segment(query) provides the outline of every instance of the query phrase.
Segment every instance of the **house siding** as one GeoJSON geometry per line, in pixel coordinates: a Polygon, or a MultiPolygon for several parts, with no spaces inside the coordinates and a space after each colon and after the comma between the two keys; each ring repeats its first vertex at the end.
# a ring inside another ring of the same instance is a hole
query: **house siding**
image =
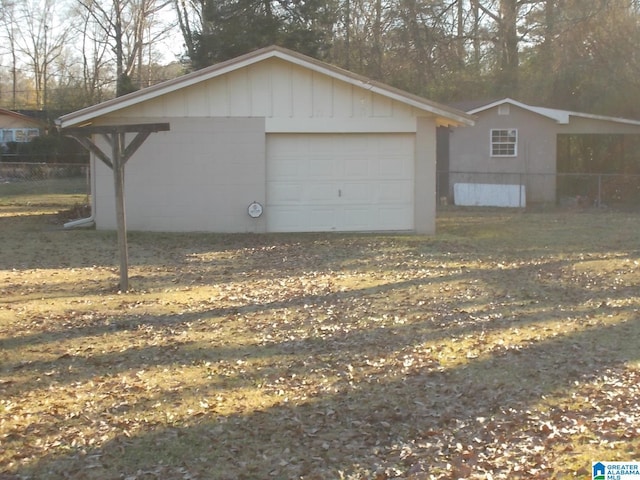
{"type": "Polygon", "coordinates": [[[364,86],[360,88],[276,58],[272,58],[250,66],[156,98],[122,110],[117,115],[121,117],[254,117],[289,119],[402,119],[415,118],[418,112],[410,106],[372,92],[364,86]]]}
{"type": "Polygon", "coordinates": [[[465,172],[481,174],[474,183],[514,183],[526,185],[527,200],[534,202],[551,202],[555,200],[555,176],[556,169],[557,125],[554,121],[511,104],[508,115],[498,115],[498,106],[478,114],[475,126],[471,128],[452,130],[450,138],[450,153],[451,189],[456,180],[456,172],[465,172]],[[517,155],[512,157],[492,157],[490,150],[490,135],[492,129],[514,129],[518,129],[518,142],[517,155]]]}
{"type": "MultiPolygon", "coordinates": [[[[265,202],[265,141],[264,118],[161,118],[129,119],[128,121],[171,122],[171,131],[152,134],[126,165],[125,188],[127,223],[130,230],[163,231],[265,232],[264,218],[254,219],[247,215],[246,209],[252,201],[265,202]]],[[[116,229],[112,170],[95,159],[94,210],[98,229],[116,229]]],[[[120,123],[122,119],[105,119],[104,123],[120,123]]]]}
{"type": "Polygon", "coordinates": [[[556,198],[557,153],[558,135],[638,134],[640,130],[640,121],[525,105],[510,99],[504,100],[469,110],[477,117],[474,128],[457,130],[450,132],[450,168],[439,177],[449,188],[448,195],[452,197],[452,188],[455,183],[521,184],[526,187],[526,198],[528,202],[554,202],[556,198]],[[515,157],[492,157],[490,153],[490,133],[491,129],[518,129],[518,151],[515,157]]]}
{"type": "Polygon", "coordinates": [[[31,122],[17,118],[5,115],[0,115],[0,128],[6,129],[19,128],[34,128],[41,129],[42,126],[36,122],[31,122]]]}

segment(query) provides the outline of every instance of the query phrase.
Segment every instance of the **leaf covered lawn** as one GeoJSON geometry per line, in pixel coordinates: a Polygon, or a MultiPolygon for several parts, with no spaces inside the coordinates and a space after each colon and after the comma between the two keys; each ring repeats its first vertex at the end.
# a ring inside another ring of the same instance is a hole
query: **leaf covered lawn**
{"type": "Polygon", "coordinates": [[[35,212],[0,206],[0,470],[2,479],[441,479],[586,478],[593,460],[640,460],[640,258],[638,214],[457,210],[440,213],[437,236],[389,235],[276,235],[130,234],[131,292],[119,294],[115,236],[112,232],[60,230],[53,206],[35,212]]]}

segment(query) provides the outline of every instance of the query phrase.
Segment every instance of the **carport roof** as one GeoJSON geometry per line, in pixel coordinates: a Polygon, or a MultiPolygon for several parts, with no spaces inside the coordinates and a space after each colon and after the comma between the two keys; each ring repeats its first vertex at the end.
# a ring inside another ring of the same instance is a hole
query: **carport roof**
{"type": "Polygon", "coordinates": [[[551,108],[540,107],[528,105],[510,98],[502,99],[476,104],[470,108],[466,108],[462,105],[458,107],[464,110],[469,114],[474,115],[498,106],[505,104],[513,105],[553,120],[559,124],[569,124],[571,117],[577,117],[594,120],[598,120],[623,124],[640,126],[640,121],[631,119],[591,114],[551,108]]]}
{"type": "Polygon", "coordinates": [[[271,46],[247,54],[167,81],[60,117],[55,121],[59,128],[77,127],[92,123],[94,119],[163,95],[225,74],[270,58],[277,58],[345,82],[411,106],[435,116],[439,126],[451,126],[473,125],[474,121],[472,116],[460,110],[428,100],[318,60],[278,46],[271,46]]]}

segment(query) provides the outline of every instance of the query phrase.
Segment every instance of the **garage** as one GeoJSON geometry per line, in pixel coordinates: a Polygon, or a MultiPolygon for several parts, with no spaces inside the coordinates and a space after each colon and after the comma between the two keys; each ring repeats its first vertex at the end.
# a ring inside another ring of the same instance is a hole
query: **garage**
{"type": "MultiPolygon", "coordinates": [[[[472,116],[281,47],[271,46],[60,117],[57,122],[60,129],[169,123],[171,128],[147,138],[126,166],[127,227],[131,230],[154,231],[200,231],[226,233],[305,232],[414,232],[427,235],[435,232],[436,128],[472,125],[472,116]]],[[[110,164],[92,153],[92,220],[98,229],[114,229],[116,214],[114,182],[110,164]]],[[[130,135],[122,141],[130,145],[137,138],[130,135]]]]}
{"type": "Polygon", "coordinates": [[[395,231],[412,230],[414,226],[414,180],[415,136],[411,134],[268,134],[267,139],[267,218],[268,230],[273,232],[316,231],[365,231],[380,230],[395,231]]]}

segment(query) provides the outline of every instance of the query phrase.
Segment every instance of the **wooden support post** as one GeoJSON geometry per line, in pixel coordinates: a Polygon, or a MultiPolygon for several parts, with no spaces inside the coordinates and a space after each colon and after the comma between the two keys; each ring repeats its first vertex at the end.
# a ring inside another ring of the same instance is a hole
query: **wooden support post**
{"type": "Polygon", "coordinates": [[[113,173],[116,208],[117,237],[120,265],[120,280],[119,287],[120,291],[126,292],[129,288],[128,281],[128,249],[126,223],[124,180],[124,172],[125,162],[123,158],[124,144],[124,133],[115,133],[111,139],[112,147],[112,155],[113,173]]]}
{"type": "Polygon", "coordinates": [[[129,290],[128,265],[128,251],[126,221],[124,180],[125,174],[125,164],[150,135],[154,132],[170,130],[170,125],[166,123],[156,123],[154,124],[120,125],[100,126],[91,126],[76,128],[62,129],[63,133],[74,138],[89,150],[113,170],[115,200],[116,206],[117,237],[120,262],[120,275],[119,290],[124,292],[129,290]],[[111,145],[111,159],[93,142],[92,135],[101,135],[111,145]],[[137,133],[130,143],[126,145],[125,133],[137,133]]]}

